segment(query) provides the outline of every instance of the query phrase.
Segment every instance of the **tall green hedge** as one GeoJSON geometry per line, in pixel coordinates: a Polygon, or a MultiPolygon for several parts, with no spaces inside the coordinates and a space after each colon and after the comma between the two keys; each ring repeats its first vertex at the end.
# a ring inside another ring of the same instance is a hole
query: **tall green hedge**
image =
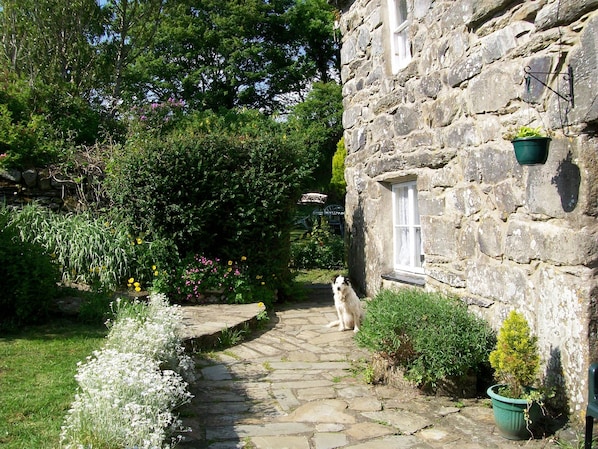
{"type": "Polygon", "coordinates": [[[151,138],[134,141],[111,163],[107,182],[112,201],[126,212],[140,233],[146,231],[173,239],[182,257],[194,254],[238,260],[246,256],[249,265],[258,272],[276,276],[286,272],[289,256],[289,240],[292,212],[307,171],[297,150],[286,136],[267,133],[261,136],[187,132],[187,134],[177,133],[158,139],[151,138]]]}
{"type": "Polygon", "coordinates": [[[0,331],[20,325],[44,321],[52,310],[52,302],[57,294],[57,283],[60,279],[58,264],[53,263],[49,254],[40,246],[21,239],[18,230],[10,221],[10,210],[0,206],[0,311],[0,331]]]}

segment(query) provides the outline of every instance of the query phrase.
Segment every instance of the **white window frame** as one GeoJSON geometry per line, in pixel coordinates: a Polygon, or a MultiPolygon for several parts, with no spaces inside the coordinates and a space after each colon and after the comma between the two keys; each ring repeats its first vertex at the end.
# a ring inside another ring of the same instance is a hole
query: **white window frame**
{"type": "Polygon", "coordinates": [[[387,0],[389,29],[390,35],[390,51],[391,69],[393,74],[397,73],[408,65],[411,60],[411,54],[410,43],[408,34],[410,22],[409,23],[407,0],[387,0]]]}
{"type": "Polygon", "coordinates": [[[392,191],[393,217],[393,265],[395,271],[405,271],[420,274],[424,273],[423,263],[424,259],[418,201],[417,188],[417,181],[408,181],[392,184],[392,191]],[[406,243],[407,248],[404,247],[406,243]]]}

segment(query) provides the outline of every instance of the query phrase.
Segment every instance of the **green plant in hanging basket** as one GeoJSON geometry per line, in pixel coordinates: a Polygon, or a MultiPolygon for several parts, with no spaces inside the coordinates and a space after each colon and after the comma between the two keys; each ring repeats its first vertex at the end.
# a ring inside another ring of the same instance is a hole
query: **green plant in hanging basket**
{"type": "Polygon", "coordinates": [[[546,137],[546,135],[542,133],[542,129],[541,127],[533,128],[527,126],[523,126],[518,129],[516,136],[516,138],[540,137],[546,137]]]}
{"type": "Polygon", "coordinates": [[[547,161],[549,145],[551,140],[543,131],[541,127],[534,128],[527,126],[521,126],[515,131],[506,135],[505,138],[511,140],[515,153],[516,158],[520,165],[532,165],[543,164],[547,161]]]}
{"type": "Polygon", "coordinates": [[[515,130],[510,132],[505,135],[505,138],[512,141],[517,139],[532,138],[539,137],[548,138],[547,133],[543,132],[542,127],[538,127],[534,128],[529,126],[521,126],[515,130]]]}

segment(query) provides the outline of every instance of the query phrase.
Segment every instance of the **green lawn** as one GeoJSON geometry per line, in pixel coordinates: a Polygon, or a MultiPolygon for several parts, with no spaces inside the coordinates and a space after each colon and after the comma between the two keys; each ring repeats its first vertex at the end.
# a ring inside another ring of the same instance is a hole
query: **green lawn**
{"type": "Polygon", "coordinates": [[[332,282],[334,277],[339,274],[347,275],[346,270],[344,269],[333,270],[325,269],[303,269],[294,271],[295,277],[295,282],[307,285],[312,284],[327,284],[332,282]]]}
{"type": "Polygon", "coordinates": [[[107,330],[102,326],[82,324],[64,320],[59,320],[47,325],[27,327],[14,334],[0,335],[0,446],[4,449],[21,449],[54,448],[58,447],[60,427],[74,397],[76,382],[74,378],[78,361],[84,361],[95,349],[99,349],[107,330]]]}

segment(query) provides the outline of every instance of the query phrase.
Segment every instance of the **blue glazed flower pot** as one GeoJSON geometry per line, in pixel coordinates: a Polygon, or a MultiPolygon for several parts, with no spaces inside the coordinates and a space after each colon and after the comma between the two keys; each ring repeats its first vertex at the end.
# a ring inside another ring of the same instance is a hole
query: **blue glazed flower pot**
{"type": "Polygon", "coordinates": [[[527,137],[525,138],[520,138],[512,140],[516,158],[520,165],[532,165],[543,164],[547,161],[549,145],[551,140],[549,137],[527,137]]]}
{"type": "Polygon", "coordinates": [[[497,384],[488,388],[487,393],[491,397],[495,420],[495,423],[500,433],[504,438],[512,440],[521,440],[533,438],[533,434],[530,430],[541,417],[541,410],[539,404],[533,401],[530,405],[526,399],[517,399],[505,397],[495,392],[504,385],[497,384]]]}

